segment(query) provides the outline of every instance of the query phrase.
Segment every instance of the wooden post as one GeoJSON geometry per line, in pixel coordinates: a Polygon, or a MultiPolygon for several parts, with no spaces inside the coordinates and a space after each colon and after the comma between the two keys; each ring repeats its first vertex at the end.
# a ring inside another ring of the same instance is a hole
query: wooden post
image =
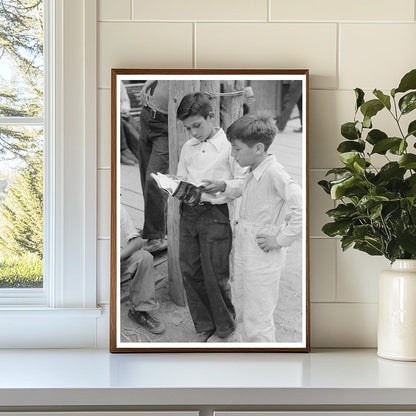
{"type": "MultiPolygon", "coordinates": [[[[181,149],[183,144],[188,138],[187,133],[181,122],[176,120],[176,111],[182,98],[187,94],[199,91],[200,81],[171,81],[170,84],[168,117],[169,131],[169,173],[176,174],[181,149]]],[[[168,270],[169,294],[172,300],[180,306],[186,306],[186,301],[179,261],[179,203],[177,199],[169,198],[168,203],[167,236],[168,234],[168,270]]]]}
{"type": "Polygon", "coordinates": [[[211,103],[213,110],[215,114],[214,125],[219,128],[220,124],[220,97],[216,94],[220,94],[220,81],[210,80],[200,80],[200,91],[209,93],[215,95],[211,99],[211,103]]]}
{"type": "MultiPolygon", "coordinates": [[[[226,131],[230,124],[243,115],[243,108],[244,94],[240,95],[222,97],[221,108],[222,123],[221,127],[226,131]]],[[[244,88],[244,80],[227,80],[222,82],[224,86],[224,92],[231,92],[242,91],[244,88]]]]}
{"type": "Polygon", "coordinates": [[[278,82],[274,81],[267,81],[262,80],[258,81],[252,81],[251,85],[253,89],[255,101],[254,102],[253,109],[257,111],[262,110],[267,110],[271,112],[275,116],[278,112],[277,101],[276,101],[278,82]]]}

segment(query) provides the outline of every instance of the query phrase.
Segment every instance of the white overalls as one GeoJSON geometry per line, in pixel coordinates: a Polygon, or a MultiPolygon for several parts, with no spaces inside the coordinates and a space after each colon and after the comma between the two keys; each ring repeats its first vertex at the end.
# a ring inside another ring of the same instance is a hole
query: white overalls
{"type": "Polygon", "coordinates": [[[237,315],[237,321],[241,322],[242,342],[276,342],[273,315],[279,295],[279,284],[282,270],[285,265],[287,247],[300,237],[302,232],[302,195],[301,188],[290,177],[273,155],[269,155],[256,169],[246,175],[244,185],[237,182],[227,182],[226,194],[236,197],[242,194],[239,217],[235,222],[234,237],[234,286],[233,301],[236,307],[237,315]],[[265,252],[259,247],[255,237],[259,234],[264,234],[276,236],[276,241],[282,248],[265,252]]]}

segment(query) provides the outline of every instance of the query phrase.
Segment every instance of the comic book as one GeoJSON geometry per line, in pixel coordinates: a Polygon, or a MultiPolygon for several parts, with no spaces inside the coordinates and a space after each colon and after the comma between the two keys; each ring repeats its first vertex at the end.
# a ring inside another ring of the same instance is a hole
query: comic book
{"type": "Polygon", "coordinates": [[[171,196],[175,197],[189,205],[194,205],[199,204],[202,192],[203,192],[203,184],[196,184],[189,182],[183,180],[173,175],[166,175],[158,172],[155,174],[151,172],[151,176],[156,182],[161,189],[166,192],[171,196]]]}

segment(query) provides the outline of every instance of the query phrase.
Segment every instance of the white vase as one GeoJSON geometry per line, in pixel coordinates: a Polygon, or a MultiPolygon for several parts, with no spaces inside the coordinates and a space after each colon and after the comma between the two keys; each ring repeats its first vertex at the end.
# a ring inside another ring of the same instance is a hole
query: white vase
{"type": "Polygon", "coordinates": [[[390,269],[382,272],[379,279],[378,325],[378,349],[377,353],[380,357],[394,360],[411,361],[416,361],[416,260],[397,260],[392,264],[390,269]]]}

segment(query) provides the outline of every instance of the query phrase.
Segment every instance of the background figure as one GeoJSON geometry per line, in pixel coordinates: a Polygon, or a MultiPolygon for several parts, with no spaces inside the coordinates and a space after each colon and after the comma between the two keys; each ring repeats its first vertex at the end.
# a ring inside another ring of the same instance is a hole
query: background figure
{"type": "Polygon", "coordinates": [[[130,111],[131,109],[130,102],[125,85],[122,81],[120,84],[120,104],[121,112],[120,135],[120,162],[127,165],[134,165],[137,163],[139,134],[130,119],[130,111]]]}
{"type": "Polygon", "coordinates": [[[299,133],[301,133],[303,130],[303,126],[302,109],[302,95],[301,95],[297,102],[298,112],[299,110],[300,123],[300,127],[296,129],[294,129],[294,132],[299,133]]]}
{"type": "Polygon", "coordinates": [[[160,189],[149,174],[159,172],[168,174],[169,164],[168,121],[169,81],[163,80],[147,80],[143,87],[142,92],[143,108],[141,112],[140,124],[141,128],[139,144],[139,162],[141,182],[144,199],[144,215],[143,238],[148,240],[144,248],[152,253],[168,247],[165,239],[166,233],[166,209],[167,197],[160,189]]]}
{"type": "MultiPolygon", "coordinates": [[[[302,81],[298,80],[290,81],[289,88],[288,92],[284,95],[283,109],[282,113],[277,117],[277,126],[280,132],[284,130],[289,119],[292,113],[294,107],[298,102],[299,100],[302,101],[302,81]]],[[[301,124],[302,122],[302,117],[301,108],[298,103],[299,112],[300,110],[301,124]]]]}
{"type": "Polygon", "coordinates": [[[153,274],[153,259],[152,255],[142,249],[143,242],[133,224],[129,215],[124,207],[120,205],[120,271],[122,283],[128,280],[132,279],[129,296],[130,306],[128,316],[138,324],[154,334],[159,334],[165,331],[165,325],[151,313],[160,307],[156,300],[154,279],[153,274]]]}

